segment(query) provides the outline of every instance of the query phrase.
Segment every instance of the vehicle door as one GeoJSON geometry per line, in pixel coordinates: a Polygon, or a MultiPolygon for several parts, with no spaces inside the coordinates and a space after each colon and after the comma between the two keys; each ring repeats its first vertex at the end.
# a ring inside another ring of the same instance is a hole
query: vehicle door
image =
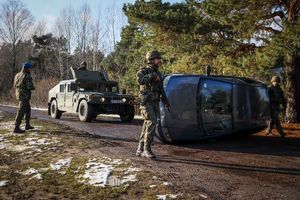
{"type": "Polygon", "coordinates": [[[205,133],[205,135],[209,136],[218,135],[231,132],[233,129],[232,104],[232,84],[226,82],[215,80],[206,79],[202,79],[200,82],[199,100],[200,110],[201,110],[199,119],[200,119],[199,123],[202,124],[203,129],[205,133]]]}
{"type": "Polygon", "coordinates": [[[66,109],[70,112],[72,111],[73,105],[74,104],[73,97],[75,91],[71,89],[71,83],[72,82],[68,83],[67,82],[66,87],[64,101],[65,101],[65,105],[66,109]]]}
{"type": "Polygon", "coordinates": [[[64,83],[60,83],[59,87],[59,91],[57,95],[57,101],[58,107],[60,110],[64,110],[65,108],[65,90],[66,84],[64,83]]]}

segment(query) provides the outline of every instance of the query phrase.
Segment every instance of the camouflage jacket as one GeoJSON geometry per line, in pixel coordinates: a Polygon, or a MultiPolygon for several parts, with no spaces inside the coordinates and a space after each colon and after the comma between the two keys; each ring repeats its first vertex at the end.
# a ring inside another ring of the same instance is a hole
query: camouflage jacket
{"type": "Polygon", "coordinates": [[[31,90],[34,90],[35,88],[33,84],[31,74],[23,68],[15,77],[14,80],[14,86],[16,89],[16,99],[22,101],[31,99],[31,90]]]}
{"type": "Polygon", "coordinates": [[[139,96],[141,101],[141,105],[142,105],[148,102],[153,102],[157,101],[157,103],[160,99],[161,92],[160,89],[160,82],[156,80],[158,75],[161,79],[161,74],[158,70],[158,68],[154,66],[148,65],[148,66],[140,68],[140,69],[137,73],[137,81],[139,85],[140,96],[139,94],[139,96]]]}
{"type": "Polygon", "coordinates": [[[282,89],[278,86],[276,87],[272,85],[268,87],[268,91],[270,100],[270,109],[273,110],[280,111],[280,105],[282,105],[285,109],[286,105],[286,101],[284,97],[282,89]]]}

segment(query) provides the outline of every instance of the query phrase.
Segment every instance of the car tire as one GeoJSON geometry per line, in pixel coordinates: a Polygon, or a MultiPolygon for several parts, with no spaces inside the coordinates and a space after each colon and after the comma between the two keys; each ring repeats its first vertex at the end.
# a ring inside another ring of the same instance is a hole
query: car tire
{"type": "Polygon", "coordinates": [[[93,116],[93,111],[92,106],[88,105],[87,101],[86,100],[82,100],[79,105],[78,110],[78,114],[80,121],[86,122],[90,122],[92,120],[93,116]]]}
{"type": "Polygon", "coordinates": [[[131,105],[130,104],[127,108],[125,113],[121,114],[120,115],[121,121],[124,122],[131,122],[133,120],[135,112],[134,107],[131,105]]]}
{"type": "Polygon", "coordinates": [[[52,100],[50,107],[50,114],[53,119],[60,119],[62,114],[62,110],[61,112],[58,108],[57,102],[56,100],[52,100]]]}
{"type": "Polygon", "coordinates": [[[161,142],[166,144],[170,144],[175,142],[174,141],[170,135],[169,133],[163,131],[163,130],[160,120],[158,120],[158,122],[156,126],[156,136],[160,141],[161,142]]]}

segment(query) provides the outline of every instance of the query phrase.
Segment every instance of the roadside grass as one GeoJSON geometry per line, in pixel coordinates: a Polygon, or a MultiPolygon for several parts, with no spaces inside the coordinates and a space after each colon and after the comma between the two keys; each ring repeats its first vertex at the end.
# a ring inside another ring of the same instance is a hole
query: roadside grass
{"type": "MultiPolygon", "coordinates": [[[[96,140],[92,137],[82,137],[73,130],[67,127],[35,119],[32,119],[32,125],[36,128],[23,134],[13,134],[11,128],[14,124],[14,116],[6,113],[0,112],[0,184],[0,199],[158,199],[158,194],[170,194],[175,191],[173,187],[163,185],[162,179],[153,179],[153,173],[139,169],[132,161],[109,157],[99,150],[95,149],[99,142],[103,145],[110,144],[103,140],[96,140]],[[105,186],[96,186],[89,183],[89,179],[83,176],[92,167],[98,164],[106,166],[112,171],[106,173],[110,179],[105,186]],[[58,162],[64,163],[54,170],[58,162]],[[70,162],[64,162],[67,158],[70,162]],[[114,178],[113,182],[110,178],[114,178]]],[[[180,199],[179,195],[176,199],[180,199]]]]}

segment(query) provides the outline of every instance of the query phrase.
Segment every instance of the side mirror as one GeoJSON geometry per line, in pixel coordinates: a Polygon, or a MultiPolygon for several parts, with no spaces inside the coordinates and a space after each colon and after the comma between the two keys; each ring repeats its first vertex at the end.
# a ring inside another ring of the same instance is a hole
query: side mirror
{"type": "Polygon", "coordinates": [[[71,91],[76,91],[76,85],[73,81],[70,86],[71,91]]]}
{"type": "Polygon", "coordinates": [[[122,94],[126,94],[126,89],[123,89],[122,92],[122,94]]]}

